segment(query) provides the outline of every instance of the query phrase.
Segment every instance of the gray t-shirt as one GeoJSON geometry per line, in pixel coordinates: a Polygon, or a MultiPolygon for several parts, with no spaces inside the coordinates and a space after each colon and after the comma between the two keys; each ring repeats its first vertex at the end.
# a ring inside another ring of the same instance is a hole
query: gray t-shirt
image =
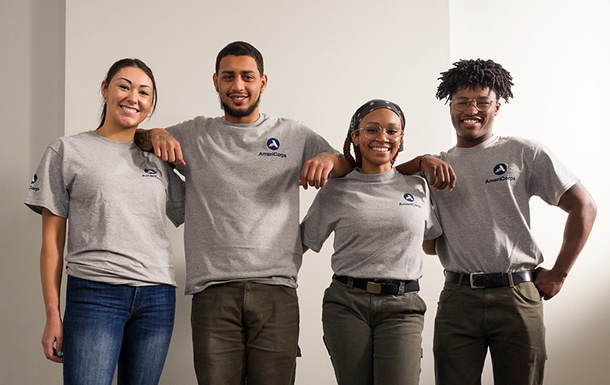
{"type": "Polygon", "coordinates": [[[180,170],[186,177],[185,245],[187,278],[185,294],[196,294],[211,285],[234,281],[247,281],[296,287],[297,273],[302,261],[301,240],[299,230],[299,189],[298,182],[304,161],[322,152],[335,152],[325,140],[298,121],[262,116],[253,124],[231,124],[222,117],[214,118],[199,117],[167,129],[180,142],[186,163],[180,170]]]}
{"type": "Polygon", "coordinates": [[[431,206],[429,189],[426,181],[418,176],[405,176],[393,170],[379,174],[363,174],[355,170],[343,178],[332,179],[318,193],[301,225],[303,243],[314,251],[318,252],[329,235],[334,231],[334,250],[331,263],[333,271],[338,275],[360,278],[371,278],[397,280],[413,280],[422,277],[424,253],[422,249],[422,240],[438,238],[442,231],[431,206]]]}
{"type": "Polygon", "coordinates": [[[45,207],[54,214],[68,220],[66,263],[67,274],[80,278],[112,284],[123,284],[133,286],[164,284],[176,286],[170,243],[165,230],[165,213],[176,226],[183,222],[184,212],[184,184],[166,164],[152,154],[143,152],[132,142],[127,143],[110,140],[90,131],[55,140],[46,150],[29,188],[25,201],[26,205],[39,214],[45,207]]]}
{"type": "Polygon", "coordinates": [[[433,202],[444,232],[436,244],[437,252],[444,268],[449,271],[469,273],[482,271],[486,273],[516,271],[534,269],[543,259],[542,253],[534,239],[530,227],[530,214],[529,201],[532,196],[538,196],[550,205],[557,205],[562,195],[572,186],[578,182],[577,178],[547,150],[538,143],[520,138],[494,136],[486,141],[472,148],[455,147],[439,155],[441,159],[451,164],[458,178],[456,187],[452,192],[442,191],[433,191],[433,202]]]}

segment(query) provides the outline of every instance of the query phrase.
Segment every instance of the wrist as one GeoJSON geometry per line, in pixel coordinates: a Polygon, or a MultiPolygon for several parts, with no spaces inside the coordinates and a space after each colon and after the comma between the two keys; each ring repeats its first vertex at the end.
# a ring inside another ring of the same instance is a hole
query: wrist
{"type": "Polygon", "coordinates": [[[421,156],[419,160],[419,169],[421,172],[421,166],[423,161],[425,157],[430,156],[430,154],[425,154],[421,156]]]}
{"type": "Polygon", "coordinates": [[[60,314],[59,304],[54,304],[56,305],[49,305],[45,307],[46,314],[47,318],[53,318],[59,316],[60,314]]]}

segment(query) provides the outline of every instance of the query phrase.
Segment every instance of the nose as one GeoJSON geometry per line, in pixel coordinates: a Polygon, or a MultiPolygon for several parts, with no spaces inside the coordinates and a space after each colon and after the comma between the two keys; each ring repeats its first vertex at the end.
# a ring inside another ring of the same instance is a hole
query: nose
{"type": "Polygon", "coordinates": [[[138,91],[135,87],[133,88],[132,88],[128,94],[127,99],[130,103],[134,104],[137,102],[138,96],[138,91]]]}
{"type": "Polygon", "coordinates": [[[233,80],[231,88],[236,91],[241,91],[244,89],[244,85],[245,83],[242,78],[238,76],[233,80]]]}
{"type": "Polygon", "coordinates": [[[381,142],[389,142],[389,139],[388,134],[386,130],[382,129],[376,139],[381,142]]]}
{"type": "Polygon", "coordinates": [[[465,111],[466,112],[474,114],[478,113],[479,111],[475,104],[476,102],[472,100],[470,101],[469,101],[468,105],[465,111]]]}

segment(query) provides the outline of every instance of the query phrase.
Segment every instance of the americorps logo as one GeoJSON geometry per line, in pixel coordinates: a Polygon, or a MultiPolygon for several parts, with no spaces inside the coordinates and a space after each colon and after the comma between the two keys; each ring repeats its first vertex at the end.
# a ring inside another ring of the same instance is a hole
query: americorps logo
{"type": "Polygon", "coordinates": [[[40,189],[36,187],[32,186],[32,185],[36,183],[38,178],[36,173],[35,175],[34,173],[32,180],[30,184],[29,190],[35,191],[39,191],[40,189]]]}
{"type": "Polygon", "coordinates": [[[284,153],[282,153],[278,152],[278,151],[280,147],[280,141],[276,138],[271,137],[267,140],[266,145],[266,147],[271,151],[263,151],[259,152],[258,156],[277,157],[281,158],[285,158],[288,156],[284,153]]]}
{"type": "Polygon", "coordinates": [[[279,141],[275,138],[269,138],[267,142],[267,146],[270,150],[275,151],[276,151],[279,149],[280,145],[279,141]]]}
{"type": "Polygon", "coordinates": [[[511,176],[507,176],[503,175],[506,174],[508,170],[508,166],[504,163],[497,163],[493,168],[493,173],[500,177],[491,179],[486,179],[485,184],[499,182],[514,182],[516,179],[516,177],[511,176]]]}
{"type": "Polygon", "coordinates": [[[503,175],[508,170],[507,165],[503,163],[498,163],[494,168],[493,172],[497,175],[503,175]]]}
{"type": "Polygon", "coordinates": [[[402,202],[402,201],[398,204],[401,206],[413,206],[418,208],[422,208],[421,207],[419,204],[413,203],[416,201],[415,200],[414,196],[410,193],[404,193],[402,197],[405,202],[402,202]]]}
{"type": "Polygon", "coordinates": [[[161,179],[158,174],[157,170],[153,169],[145,168],[144,170],[144,174],[142,174],[142,177],[151,177],[161,180],[161,179]]]}

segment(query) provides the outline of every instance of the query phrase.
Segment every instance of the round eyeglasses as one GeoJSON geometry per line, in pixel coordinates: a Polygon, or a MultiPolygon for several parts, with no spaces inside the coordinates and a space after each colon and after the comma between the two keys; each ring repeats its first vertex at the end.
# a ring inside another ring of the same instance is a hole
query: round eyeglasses
{"type": "Polygon", "coordinates": [[[383,132],[384,132],[388,142],[396,142],[400,140],[403,135],[403,131],[401,129],[389,127],[388,128],[384,128],[378,125],[373,124],[369,124],[364,127],[356,130],[357,131],[362,131],[364,135],[367,139],[372,140],[378,139],[383,132]]]}
{"type": "Polygon", "coordinates": [[[462,112],[466,110],[471,104],[479,111],[485,111],[489,109],[493,103],[497,102],[489,98],[465,99],[467,98],[458,98],[452,102],[453,108],[457,111],[462,112]]]}

